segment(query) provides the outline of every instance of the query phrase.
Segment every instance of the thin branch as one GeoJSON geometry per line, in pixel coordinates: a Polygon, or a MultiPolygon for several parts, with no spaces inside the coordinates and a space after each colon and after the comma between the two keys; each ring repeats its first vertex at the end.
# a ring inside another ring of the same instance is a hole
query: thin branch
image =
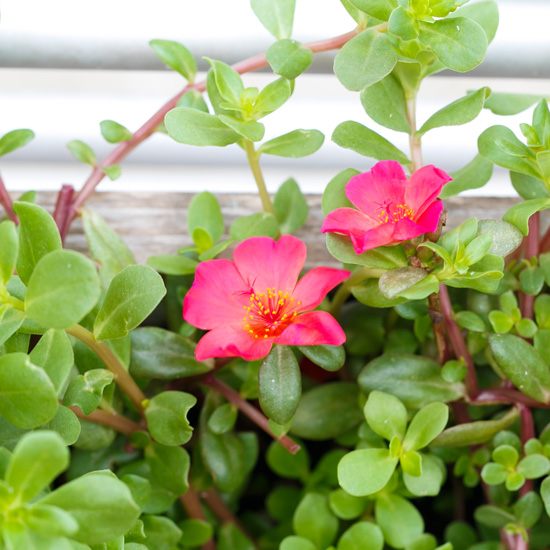
{"type": "MultiPolygon", "coordinates": [[[[65,234],[78,209],[82,206],[105,176],[102,169],[114,164],[118,164],[135,148],[154,133],[157,128],[163,121],[165,116],[171,109],[175,108],[180,98],[187,92],[193,90],[203,92],[206,88],[206,80],[196,84],[187,86],[164,105],[132,135],[132,139],[121,143],[99,163],[98,163],[73,202],[66,226],[63,230],[65,234]]],[[[340,48],[362,31],[355,29],[353,31],[328,39],[305,44],[314,54],[340,48]]],[[[259,54],[232,65],[234,70],[241,74],[254,71],[269,65],[264,54],[259,54]]],[[[375,28],[381,31],[387,29],[387,23],[382,23],[375,28]]]]}
{"type": "Polygon", "coordinates": [[[268,213],[275,214],[274,208],[270,197],[266,187],[265,182],[259,161],[259,156],[252,141],[245,139],[243,141],[247,156],[248,161],[255,180],[257,185],[264,212],[268,213]]]}
{"type": "Polygon", "coordinates": [[[77,417],[85,420],[111,428],[127,436],[133,435],[131,434],[142,429],[138,424],[122,415],[115,413],[109,412],[99,409],[94,410],[86,416],[78,406],[70,406],[69,408],[74,412],[77,417]]]}
{"type": "Polygon", "coordinates": [[[234,405],[257,425],[274,439],[287,449],[291,454],[295,454],[299,451],[300,447],[296,442],[286,435],[279,438],[270,430],[268,420],[263,413],[242,398],[241,395],[223,382],[211,375],[205,377],[201,382],[219,392],[226,400],[234,405]]]}
{"type": "Polygon", "coordinates": [[[537,401],[514,389],[506,388],[494,388],[481,390],[474,398],[469,400],[470,403],[478,405],[507,404],[522,404],[528,407],[546,408],[550,408],[550,404],[537,401]]]}
{"type": "Polygon", "coordinates": [[[442,311],[441,300],[438,293],[433,293],[428,296],[428,312],[432,323],[432,327],[436,344],[438,351],[438,361],[442,366],[447,360],[449,355],[447,342],[445,335],[445,320],[442,311]]]}
{"type": "MultiPolygon", "coordinates": [[[[522,445],[531,439],[535,438],[535,432],[533,418],[530,408],[524,404],[520,403],[517,405],[520,415],[520,434],[522,445]]],[[[520,497],[532,491],[533,487],[533,479],[526,479],[524,484],[519,490],[520,497]]]]}
{"type": "Polygon", "coordinates": [[[95,340],[93,333],[79,325],[75,325],[65,332],[77,338],[93,350],[114,375],[114,380],[127,395],[134,404],[142,416],[144,416],[144,408],[143,403],[147,399],[132,377],[126,370],[124,366],[118,358],[105,342],[95,340]]]}
{"type": "Polygon", "coordinates": [[[413,97],[407,98],[406,102],[407,118],[410,128],[409,141],[412,164],[411,173],[413,173],[423,166],[421,143],[421,138],[415,135],[416,133],[416,93],[413,97]]]}
{"type": "Polygon", "coordinates": [[[455,354],[458,359],[462,358],[467,366],[467,373],[465,381],[468,395],[470,399],[475,398],[479,392],[477,377],[475,370],[474,364],[459,326],[454,320],[453,315],[452,308],[447,288],[444,284],[440,284],[440,296],[442,312],[449,337],[454,350],[455,354]]]}
{"type": "MultiPolygon", "coordinates": [[[[179,497],[180,501],[189,517],[193,519],[198,519],[206,522],[207,520],[202,507],[199,496],[192,486],[190,485],[186,493],[179,497]]],[[[214,539],[212,538],[202,545],[202,550],[216,550],[216,545],[214,539]]]]}
{"type": "MultiPolygon", "coordinates": [[[[536,212],[529,220],[529,231],[526,238],[525,251],[525,258],[530,262],[533,257],[538,258],[540,238],[540,212],[536,212]]],[[[520,306],[522,317],[532,319],[533,317],[535,296],[523,293],[520,295],[520,306]]]]}
{"type": "Polygon", "coordinates": [[[71,210],[71,201],[75,191],[73,186],[64,184],[59,192],[55,208],[53,217],[60,232],[63,242],[65,235],[63,230],[71,210]]]}
{"type": "Polygon", "coordinates": [[[10,220],[17,224],[20,223],[13,209],[13,204],[10,196],[5,186],[3,179],[0,174],[0,203],[4,208],[10,220]]]}

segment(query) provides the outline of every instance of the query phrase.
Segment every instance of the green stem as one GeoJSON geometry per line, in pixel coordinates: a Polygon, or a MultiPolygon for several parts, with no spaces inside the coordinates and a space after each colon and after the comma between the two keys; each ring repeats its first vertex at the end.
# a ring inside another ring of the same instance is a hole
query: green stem
{"type": "Polygon", "coordinates": [[[416,136],[416,94],[407,97],[406,102],[408,122],[411,130],[409,137],[410,150],[412,163],[411,172],[412,173],[422,167],[423,163],[421,145],[421,140],[420,136],[416,136]]]}
{"type": "Polygon", "coordinates": [[[329,311],[334,317],[338,317],[341,307],[351,293],[352,287],[369,278],[378,278],[386,271],[382,270],[378,270],[368,267],[363,267],[352,273],[352,274],[337,290],[330,304],[329,311]]]}
{"type": "Polygon", "coordinates": [[[75,337],[84,343],[95,352],[107,367],[114,375],[114,380],[127,395],[134,404],[142,416],[144,415],[144,403],[147,399],[132,377],[126,370],[123,364],[111,349],[102,341],[97,341],[92,333],[80,325],[75,325],[65,332],[75,337]]]}
{"type": "Polygon", "coordinates": [[[243,141],[247,156],[248,161],[256,182],[264,211],[267,213],[275,214],[273,206],[265,184],[259,161],[259,156],[252,141],[245,139],[243,141]]]}

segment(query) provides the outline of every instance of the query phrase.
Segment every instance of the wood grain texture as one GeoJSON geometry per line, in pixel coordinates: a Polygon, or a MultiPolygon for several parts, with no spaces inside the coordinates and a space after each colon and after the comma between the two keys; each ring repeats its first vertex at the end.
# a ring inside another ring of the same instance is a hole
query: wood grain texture
{"type": "MultiPolygon", "coordinates": [[[[188,193],[141,193],[99,192],[92,196],[86,207],[98,213],[124,240],[136,257],[137,262],[144,263],[148,257],[154,255],[176,253],[179,248],[193,244],[187,229],[186,211],[193,195],[188,193]]],[[[454,228],[468,218],[475,217],[482,219],[499,219],[519,199],[509,198],[469,198],[455,197],[444,201],[448,211],[447,228],[454,228]]],[[[323,219],[320,195],[306,195],[310,210],[307,222],[295,235],[306,243],[308,250],[306,269],[322,265],[336,267],[340,265],[327,251],[324,243],[325,239],[320,230],[323,219]]],[[[220,194],[218,198],[222,207],[227,229],[236,218],[261,211],[260,199],[254,194],[220,194]]],[[[87,251],[86,241],[80,220],[75,219],[65,246],[83,252],[87,251]]],[[[53,192],[38,192],[37,203],[45,207],[52,213],[57,194],[53,192]]],[[[231,248],[222,255],[230,258],[231,248]]]]}

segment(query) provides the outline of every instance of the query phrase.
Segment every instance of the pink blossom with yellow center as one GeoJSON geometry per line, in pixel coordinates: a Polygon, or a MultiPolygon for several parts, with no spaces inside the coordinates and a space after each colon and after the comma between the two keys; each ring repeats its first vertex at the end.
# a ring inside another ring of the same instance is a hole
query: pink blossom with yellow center
{"type": "Polygon", "coordinates": [[[356,208],[339,208],[329,213],[323,223],[322,232],[336,232],[349,236],[357,254],[377,247],[397,244],[437,230],[443,207],[442,201],[437,199],[444,184],[453,179],[443,171],[431,165],[420,168],[408,179],[400,164],[394,161],[380,161],[368,172],[359,174],[351,178],[346,186],[346,196],[356,208]]]}
{"type": "Polygon", "coordinates": [[[208,331],[197,344],[195,355],[199,361],[214,357],[228,357],[239,356],[249,361],[266,357],[274,343],[286,345],[341,345],[345,340],[345,334],[336,320],[326,311],[311,311],[319,305],[329,291],[349,277],[349,271],[323,267],[314,268],[298,280],[306,259],[306,245],[295,237],[287,235],[276,241],[267,237],[256,237],[247,239],[237,246],[234,252],[234,261],[220,259],[203,262],[197,267],[194,283],[184,299],[183,318],[197,328],[208,331]]]}

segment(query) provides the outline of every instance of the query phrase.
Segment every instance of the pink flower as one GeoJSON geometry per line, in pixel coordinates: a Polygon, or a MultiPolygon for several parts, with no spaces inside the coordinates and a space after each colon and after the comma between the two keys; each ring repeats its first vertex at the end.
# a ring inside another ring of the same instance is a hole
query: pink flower
{"type": "Polygon", "coordinates": [[[350,271],[321,267],[312,269],[298,281],[306,256],[306,245],[294,236],[284,236],[278,241],[265,237],[249,238],[237,246],[234,252],[234,261],[219,259],[200,263],[196,271],[195,280],[184,301],[183,318],[198,329],[209,330],[198,343],[195,354],[198,361],[214,357],[226,357],[239,356],[249,361],[266,357],[274,343],[286,345],[341,345],[345,340],[345,334],[335,319],[326,311],[310,311],[319,305],[330,290],[349,277],[350,271]]]}
{"type": "Polygon", "coordinates": [[[380,161],[370,171],[352,177],[346,186],[346,196],[356,208],[339,208],[329,213],[322,226],[322,232],[335,232],[344,234],[350,237],[357,255],[380,246],[391,245],[436,231],[443,208],[443,203],[437,199],[443,185],[452,179],[443,171],[431,165],[425,166],[414,172],[409,181],[400,164],[394,161],[380,161]]]}

